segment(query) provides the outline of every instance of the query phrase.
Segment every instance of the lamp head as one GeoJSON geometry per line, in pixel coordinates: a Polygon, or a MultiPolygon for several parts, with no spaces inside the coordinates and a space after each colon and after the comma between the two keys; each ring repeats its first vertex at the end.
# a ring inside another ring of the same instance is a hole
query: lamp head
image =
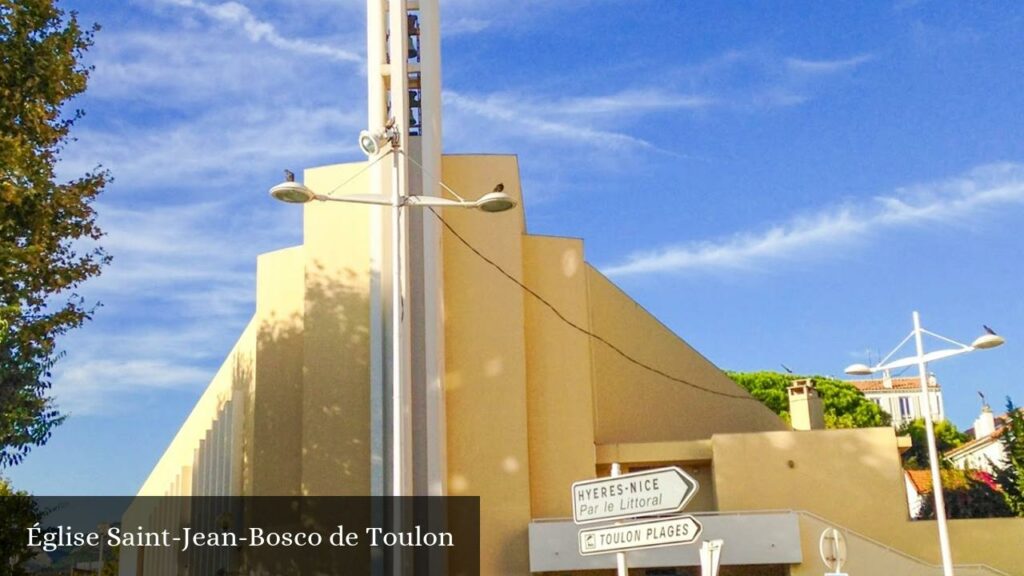
{"type": "Polygon", "coordinates": [[[269,193],[275,199],[286,203],[299,204],[307,203],[317,198],[317,196],[313,191],[304,185],[298,182],[288,181],[277,185],[270,189],[269,193]]]}
{"type": "Polygon", "coordinates": [[[484,195],[475,202],[475,206],[482,211],[495,213],[509,210],[515,207],[517,203],[512,197],[502,191],[494,191],[484,195]]]}
{"type": "Polygon", "coordinates": [[[988,349],[997,347],[1005,343],[1005,339],[997,334],[987,333],[973,340],[971,346],[976,349],[988,349]]]}
{"type": "Polygon", "coordinates": [[[377,156],[388,143],[394,145],[397,141],[397,132],[394,127],[393,121],[389,121],[388,125],[384,128],[376,131],[364,130],[359,133],[358,146],[369,157],[377,156]]]}
{"type": "Polygon", "coordinates": [[[373,133],[367,130],[360,131],[358,142],[359,147],[366,155],[371,157],[376,155],[380,150],[380,148],[383,143],[383,139],[379,134],[373,133]]]}
{"type": "Polygon", "coordinates": [[[857,364],[853,364],[847,367],[844,372],[849,375],[858,375],[860,376],[873,374],[874,372],[871,368],[864,364],[859,363],[857,364]]]}

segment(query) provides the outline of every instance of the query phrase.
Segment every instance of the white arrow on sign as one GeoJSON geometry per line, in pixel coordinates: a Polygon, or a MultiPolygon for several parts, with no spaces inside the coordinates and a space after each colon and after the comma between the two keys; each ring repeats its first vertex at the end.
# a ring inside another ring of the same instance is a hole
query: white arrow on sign
{"type": "Polygon", "coordinates": [[[682,509],[700,488],[698,482],[678,467],[666,467],[617,476],[576,482],[572,485],[573,505],[573,519],[576,524],[582,524],[673,513],[682,509]]]}
{"type": "Polygon", "coordinates": [[[692,516],[680,516],[673,518],[650,520],[626,524],[580,530],[579,535],[579,551],[581,555],[590,555],[692,543],[698,538],[702,530],[701,524],[692,516]]]}

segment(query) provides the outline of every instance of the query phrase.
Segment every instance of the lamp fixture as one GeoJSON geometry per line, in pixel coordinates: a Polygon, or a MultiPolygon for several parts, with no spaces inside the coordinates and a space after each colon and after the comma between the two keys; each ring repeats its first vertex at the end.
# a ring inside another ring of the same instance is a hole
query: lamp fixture
{"type": "Polygon", "coordinates": [[[980,336],[972,342],[971,347],[978,349],[990,349],[1001,345],[1005,343],[1005,339],[997,334],[988,333],[980,336]]]}
{"type": "MultiPolygon", "coordinates": [[[[304,204],[315,200],[387,206],[394,205],[391,198],[382,195],[364,194],[354,194],[334,197],[317,193],[303,184],[292,181],[285,181],[271,188],[269,192],[270,196],[279,201],[292,204],[304,204]]],[[[494,213],[506,211],[517,206],[516,200],[503,191],[503,185],[499,184],[492,192],[485,194],[476,200],[454,200],[430,196],[413,195],[404,197],[398,206],[450,207],[455,208],[475,208],[485,212],[494,213]]]]}
{"type": "Polygon", "coordinates": [[[307,203],[313,200],[317,199],[317,194],[303,184],[293,181],[285,181],[275,186],[270,189],[270,195],[275,199],[286,203],[297,204],[307,203]]]}
{"type": "Polygon", "coordinates": [[[375,156],[381,152],[385,145],[390,143],[392,147],[397,146],[399,134],[395,128],[393,118],[384,128],[375,131],[363,130],[359,133],[358,143],[361,150],[369,157],[375,156]]]}
{"type": "Polygon", "coordinates": [[[874,371],[870,367],[866,365],[861,363],[856,363],[858,364],[853,364],[845,368],[844,372],[849,375],[871,375],[874,371]]]}

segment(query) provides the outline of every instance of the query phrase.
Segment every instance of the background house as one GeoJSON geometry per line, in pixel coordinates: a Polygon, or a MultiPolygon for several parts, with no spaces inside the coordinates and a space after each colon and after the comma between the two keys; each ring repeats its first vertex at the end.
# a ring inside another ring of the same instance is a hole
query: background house
{"type": "Polygon", "coordinates": [[[974,424],[967,432],[973,439],[952,450],[948,451],[945,455],[955,467],[963,469],[967,468],[992,472],[992,465],[1002,463],[1005,457],[1005,452],[1000,437],[1009,420],[1007,413],[996,417],[989,406],[985,404],[974,424]]]}
{"type": "MultiPolygon", "coordinates": [[[[848,381],[884,411],[892,416],[892,426],[897,429],[903,424],[916,418],[923,417],[920,398],[920,382],[918,377],[894,377],[886,374],[881,378],[852,380],[848,381]]],[[[945,419],[941,388],[933,373],[929,378],[929,399],[933,416],[936,421],[945,419]]]]}

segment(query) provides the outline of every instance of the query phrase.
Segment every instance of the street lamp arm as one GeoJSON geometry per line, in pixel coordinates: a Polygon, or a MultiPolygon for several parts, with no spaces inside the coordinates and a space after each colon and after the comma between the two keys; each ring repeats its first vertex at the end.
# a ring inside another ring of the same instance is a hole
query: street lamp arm
{"type": "Polygon", "coordinates": [[[871,372],[877,372],[916,365],[919,361],[930,362],[974,351],[975,347],[965,346],[961,348],[938,350],[925,354],[920,358],[916,356],[903,358],[881,365],[870,368],[871,372]]]}
{"type": "Polygon", "coordinates": [[[501,212],[517,206],[517,201],[504,192],[500,184],[492,191],[475,200],[453,200],[439,197],[416,195],[402,196],[397,198],[374,194],[353,194],[341,196],[324,195],[316,192],[299,182],[289,181],[274,186],[270,191],[270,195],[277,200],[288,203],[299,204],[315,201],[336,202],[399,207],[410,206],[463,208],[478,209],[485,212],[501,212]]]}
{"type": "Polygon", "coordinates": [[[406,197],[405,204],[412,206],[437,207],[470,208],[476,208],[478,203],[471,201],[467,201],[453,200],[439,197],[412,195],[406,197]]]}
{"type": "Polygon", "coordinates": [[[318,194],[314,196],[315,200],[323,201],[374,205],[391,206],[392,202],[390,198],[382,195],[361,194],[357,194],[338,196],[329,196],[318,194]]]}

